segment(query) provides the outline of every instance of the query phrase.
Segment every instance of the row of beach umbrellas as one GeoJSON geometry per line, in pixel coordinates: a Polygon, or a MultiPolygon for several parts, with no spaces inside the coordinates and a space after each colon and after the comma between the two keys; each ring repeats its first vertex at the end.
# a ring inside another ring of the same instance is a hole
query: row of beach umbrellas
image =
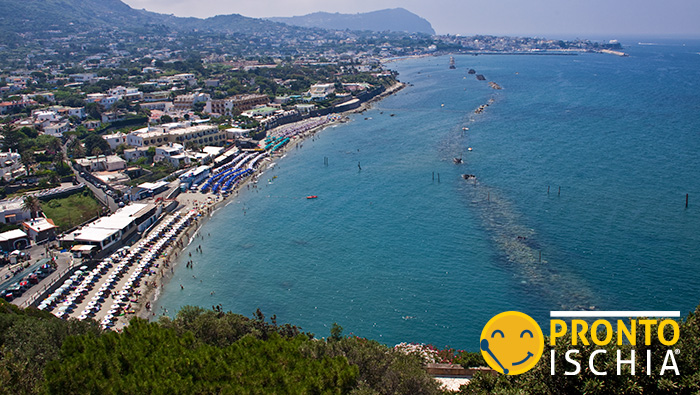
{"type": "Polygon", "coordinates": [[[101,261],[96,267],[89,271],[87,266],[82,266],[57,289],[39,304],[38,308],[44,310],[52,310],[53,314],[60,318],[68,316],[85,298],[97,285],[99,281],[103,280],[98,289],[78,318],[82,320],[92,317],[99,312],[108,297],[113,295],[113,301],[106,315],[101,322],[103,328],[111,327],[119,314],[129,302],[133,293],[143,275],[150,273],[151,267],[166,247],[168,247],[187,226],[191,218],[196,215],[196,211],[191,211],[183,216],[179,213],[167,218],[152,231],[147,237],[132,248],[124,247],[101,261]],[[130,277],[121,290],[115,290],[116,285],[131,268],[138,263],[137,269],[130,277]]]}

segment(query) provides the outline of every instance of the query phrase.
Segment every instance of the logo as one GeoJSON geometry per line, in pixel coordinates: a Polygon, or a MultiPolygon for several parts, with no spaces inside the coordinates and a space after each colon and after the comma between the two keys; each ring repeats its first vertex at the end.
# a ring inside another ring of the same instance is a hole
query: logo
{"type": "Polygon", "coordinates": [[[526,372],[534,367],[540,359],[544,350],[544,338],[542,330],[535,320],[523,313],[515,311],[509,311],[498,314],[489,320],[482,331],[480,339],[480,347],[482,355],[490,367],[507,375],[517,375],[526,372]]]}

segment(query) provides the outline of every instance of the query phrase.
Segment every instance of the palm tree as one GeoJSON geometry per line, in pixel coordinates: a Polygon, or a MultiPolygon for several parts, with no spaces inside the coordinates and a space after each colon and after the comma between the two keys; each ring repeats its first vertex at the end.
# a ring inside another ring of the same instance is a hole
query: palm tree
{"type": "Polygon", "coordinates": [[[22,209],[29,211],[32,219],[34,219],[41,210],[41,203],[39,199],[34,196],[30,195],[25,195],[22,205],[22,209]]]}

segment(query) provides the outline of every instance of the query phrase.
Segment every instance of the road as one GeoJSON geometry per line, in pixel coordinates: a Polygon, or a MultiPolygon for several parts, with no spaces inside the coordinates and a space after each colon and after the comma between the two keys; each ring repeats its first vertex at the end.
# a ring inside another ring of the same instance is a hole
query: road
{"type": "Polygon", "coordinates": [[[117,202],[110,196],[104,191],[91,182],[91,180],[81,176],[77,171],[73,170],[77,181],[85,183],[90,189],[98,200],[107,206],[112,213],[116,211],[119,207],[117,202]]]}

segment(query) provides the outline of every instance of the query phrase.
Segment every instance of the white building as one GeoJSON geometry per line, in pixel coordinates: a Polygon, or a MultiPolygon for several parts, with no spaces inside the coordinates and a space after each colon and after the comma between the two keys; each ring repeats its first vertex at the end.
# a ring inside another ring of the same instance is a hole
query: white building
{"type": "Polygon", "coordinates": [[[184,147],[180,144],[172,143],[167,145],[156,147],[154,159],[155,162],[166,161],[172,164],[173,166],[178,167],[182,164],[189,164],[190,162],[189,158],[184,154],[184,147]]]}
{"type": "Polygon", "coordinates": [[[97,157],[91,157],[76,159],[77,164],[81,166],[84,169],[91,172],[102,171],[116,171],[126,169],[126,161],[115,155],[106,156],[102,155],[97,157]]]}
{"type": "Polygon", "coordinates": [[[162,212],[162,206],[150,204],[142,204],[134,203],[118,210],[113,214],[107,217],[103,217],[93,222],[78,230],[63,237],[62,241],[66,243],[73,243],[81,245],[92,245],[102,250],[112,247],[121,241],[126,240],[138,231],[143,231],[154,222],[162,212]]]}
{"type": "Polygon", "coordinates": [[[0,152],[0,176],[6,181],[10,181],[18,177],[23,176],[27,174],[25,167],[21,164],[21,156],[19,153],[9,152],[0,152]]]}
{"type": "Polygon", "coordinates": [[[176,143],[185,145],[189,142],[193,142],[201,145],[223,145],[226,140],[226,132],[219,130],[217,125],[207,125],[185,126],[189,124],[173,123],[140,129],[132,132],[127,137],[127,144],[133,147],[152,146],[158,146],[169,143],[176,143]]]}
{"type": "Polygon", "coordinates": [[[70,122],[66,120],[62,120],[57,122],[53,122],[43,126],[43,133],[49,135],[60,138],[64,135],[62,134],[70,130],[70,122]]]}
{"type": "Polygon", "coordinates": [[[111,149],[114,150],[121,144],[127,144],[127,135],[123,133],[120,132],[112,134],[102,136],[104,140],[108,143],[111,149]]]}
{"type": "Polygon", "coordinates": [[[24,222],[23,227],[29,238],[33,240],[36,244],[47,240],[54,240],[56,236],[55,233],[56,226],[54,225],[52,221],[46,218],[35,218],[24,222]]]}
{"type": "Polygon", "coordinates": [[[72,79],[76,82],[83,83],[87,82],[91,83],[97,80],[97,75],[93,73],[83,73],[79,74],[73,74],[68,77],[72,79]]]}
{"type": "Polygon", "coordinates": [[[23,209],[23,200],[18,200],[16,201],[4,201],[0,202],[0,222],[7,224],[18,224],[23,222],[26,220],[31,219],[31,213],[27,210],[23,209]]]}
{"type": "Polygon", "coordinates": [[[138,100],[142,100],[143,96],[142,92],[137,89],[139,88],[118,86],[111,89],[107,91],[108,95],[117,97],[126,100],[133,101],[138,100]]]}
{"type": "Polygon", "coordinates": [[[311,86],[309,92],[308,91],[309,96],[313,99],[325,99],[329,95],[335,92],[335,85],[332,83],[325,84],[315,84],[311,86]]]}

